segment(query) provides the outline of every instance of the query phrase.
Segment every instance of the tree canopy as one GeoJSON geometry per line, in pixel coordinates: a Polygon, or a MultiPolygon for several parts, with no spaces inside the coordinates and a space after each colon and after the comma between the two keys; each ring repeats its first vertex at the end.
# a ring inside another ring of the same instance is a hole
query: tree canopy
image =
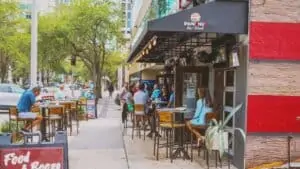
{"type": "Polygon", "coordinates": [[[101,97],[101,80],[104,75],[110,76],[111,80],[116,76],[112,71],[116,71],[116,67],[122,62],[122,53],[117,49],[120,49],[124,42],[123,35],[121,31],[122,21],[122,13],[119,5],[111,1],[101,0],[96,1],[90,0],[79,0],[67,5],[58,7],[55,12],[40,17],[39,28],[39,48],[40,64],[42,69],[49,69],[60,70],[59,68],[66,72],[70,71],[70,67],[66,66],[66,62],[72,57],[76,57],[76,65],[73,69],[77,75],[83,75],[92,79],[95,83],[97,97],[101,97]],[[86,72],[80,72],[77,70],[84,71],[86,72]]]}
{"type": "Polygon", "coordinates": [[[28,22],[21,17],[21,12],[16,1],[0,1],[0,71],[1,81],[4,81],[7,75],[8,71],[8,65],[12,66],[14,70],[13,72],[15,76],[24,76],[28,72],[26,68],[29,64],[28,57],[29,52],[30,36],[28,30],[28,22]]]}

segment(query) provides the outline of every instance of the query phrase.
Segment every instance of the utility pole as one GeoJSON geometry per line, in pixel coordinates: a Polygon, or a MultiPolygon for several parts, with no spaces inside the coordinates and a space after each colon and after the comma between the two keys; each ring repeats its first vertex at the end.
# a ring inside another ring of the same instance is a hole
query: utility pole
{"type": "Polygon", "coordinates": [[[37,0],[32,0],[32,4],[31,21],[31,51],[30,74],[30,80],[31,86],[33,86],[37,85],[37,52],[38,54],[37,48],[37,44],[38,26],[38,22],[37,5],[37,0]]]}

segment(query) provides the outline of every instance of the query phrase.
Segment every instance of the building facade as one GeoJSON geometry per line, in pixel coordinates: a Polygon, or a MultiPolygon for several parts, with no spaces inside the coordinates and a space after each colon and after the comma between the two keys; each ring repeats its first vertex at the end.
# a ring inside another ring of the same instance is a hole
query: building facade
{"type": "Polygon", "coordinates": [[[295,135],[289,144],[288,134],[292,136],[300,132],[300,121],[298,120],[300,109],[299,105],[300,101],[300,74],[298,73],[300,69],[300,39],[296,37],[300,32],[300,1],[294,0],[288,0],[282,1],[278,0],[268,1],[253,0],[249,2],[250,15],[249,26],[249,54],[248,77],[248,98],[247,129],[246,162],[249,167],[260,165],[266,163],[288,161],[288,151],[290,151],[290,157],[292,161],[300,157],[299,154],[300,138],[295,135]],[[292,147],[288,150],[289,145],[292,147]]]}
{"type": "MultiPolygon", "coordinates": [[[[146,68],[150,61],[158,61],[159,57],[163,60],[178,55],[182,55],[181,51],[190,46],[193,51],[204,50],[206,47],[192,46],[194,40],[213,47],[208,41],[201,41],[204,34],[206,39],[213,31],[220,36],[211,38],[219,40],[225,34],[220,33],[234,34],[236,43],[230,54],[233,58],[233,53],[238,52],[239,68],[209,68],[212,72],[209,76],[210,81],[204,85],[215,89],[212,93],[215,101],[221,103],[220,108],[224,117],[238,104],[243,103],[242,111],[233,117],[230,125],[235,128],[243,128],[247,136],[245,144],[238,136],[233,135],[234,141],[231,147],[234,164],[239,168],[251,168],[258,167],[265,168],[280,167],[290,161],[296,162],[300,160],[300,113],[300,78],[299,74],[300,68],[300,41],[297,36],[300,32],[300,1],[294,0],[282,1],[278,0],[220,1],[207,0],[205,4],[195,0],[178,0],[178,8],[183,11],[170,16],[161,11],[157,13],[156,17],[167,16],[162,19],[156,19],[148,22],[145,32],[136,30],[132,43],[132,59],[128,59],[134,69],[129,73],[141,72],[141,66],[135,66],[136,61],[145,62],[146,68]],[[165,39],[172,41],[172,36],[177,36],[181,39],[188,36],[192,36],[181,43],[186,43],[191,40],[189,44],[183,47],[177,44],[178,48],[166,46],[167,50],[173,50],[175,53],[168,53],[162,45],[166,43],[165,39]],[[240,23],[231,23],[234,12],[240,14],[240,23]],[[229,10],[225,13],[219,15],[217,11],[225,10],[237,4],[237,10],[229,10]],[[232,26],[239,25],[244,28],[240,31],[232,26]],[[160,42],[153,40],[153,31],[160,42]],[[191,33],[200,33],[200,36],[194,37],[191,33]],[[174,32],[171,36],[164,32],[174,32]],[[174,49],[180,50],[178,54],[174,49]],[[180,33],[186,36],[180,37],[180,33]],[[152,47],[159,43],[158,47],[152,47]],[[195,25],[193,20],[197,20],[195,25]],[[217,21],[218,18],[224,19],[217,21]]],[[[189,68],[197,69],[204,65],[195,63],[184,63],[189,66],[185,71],[193,71],[189,68]]],[[[180,82],[181,77],[176,75],[175,82],[180,82]]],[[[176,94],[176,102],[181,103],[176,94]]],[[[182,86],[178,86],[181,91],[182,86]]]]}
{"type": "Polygon", "coordinates": [[[124,36],[126,39],[130,39],[131,37],[132,20],[132,5],[134,1],[135,0],[121,0],[121,5],[124,18],[124,25],[122,29],[122,30],[124,34],[124,36]]]}
{"type": "MultiPolygon", "coordinates": [[[[178,0],[137,0],[133,2],[132,13],[132,24],[133,22],[132,28],[131,49],[136,45],[138,40],[146,26],[149,20],[161,18],[176,12],[179,10],[178,5],[178,0]]],[[[136,63],[136,62],[131,64],[128,68],[129,82],[145,81],[149,81],[153,82],[157,80],[156,75],[161,73],[163,70],[163,64],[156,65],[158,64],[136,63]]]]}

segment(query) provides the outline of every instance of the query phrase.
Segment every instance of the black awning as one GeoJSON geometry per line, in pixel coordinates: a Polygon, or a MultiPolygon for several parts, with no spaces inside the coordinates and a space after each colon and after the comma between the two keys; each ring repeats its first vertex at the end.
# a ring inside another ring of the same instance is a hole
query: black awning
{"type": "MultiPolygon", "coordinates": [[[[244,1],[217,1],[209,3],[200,5],[159,19],[149,21],[145,29],[134,46],[133,45],[132,50],[127,61],[130,62],[140,53],[154,36],[156,36],[158,40],[156,41],[163,43],[167,41],[174,42],[171,46],[168,42],[167,48],[171,49],[173,47],[180,41],[184,41],[188,39],[187,38],[197,34],[204,33],[232,34],[248,34],[248,2],[244,1]]],[[[159,53],[161,50],[155,50],[155,56],[160,54],[159,53]]],[[[165,50],[167,46],[163,46],[163,50],[165,50]]]]}

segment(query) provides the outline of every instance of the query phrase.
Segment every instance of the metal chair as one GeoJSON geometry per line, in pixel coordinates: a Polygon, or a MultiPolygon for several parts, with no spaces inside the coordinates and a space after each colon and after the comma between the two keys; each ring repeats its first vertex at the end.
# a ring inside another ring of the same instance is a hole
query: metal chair
{"type": "Polygon", "coordinates": [[[65,115],[64,108],[62,107],[52,107],[48,109],[48,113],[47,117],[45,117],[48,123],[49,128],[48,133],[46,133],[49,137],[53,139],[57,130],[63,130],[64,113],[65,115]],[[59,125],[56,125],[57,124],[59,125]]]}
{"type": "Polygon", "coordinates": [[[141,138],[141,129],[143,126],[144,134],[144,139],[145,141],[146,131],[146,122],[148,118],[148,117],[145,113],[145,108],[143,104],[135,104],[134,107],[133,117],[132,134],[132,140],[134,137],[134,131],[137,130],[139,135],[139,138],[141,138]],[[141,123],[143,124],[140,124],[141,123]]]}

